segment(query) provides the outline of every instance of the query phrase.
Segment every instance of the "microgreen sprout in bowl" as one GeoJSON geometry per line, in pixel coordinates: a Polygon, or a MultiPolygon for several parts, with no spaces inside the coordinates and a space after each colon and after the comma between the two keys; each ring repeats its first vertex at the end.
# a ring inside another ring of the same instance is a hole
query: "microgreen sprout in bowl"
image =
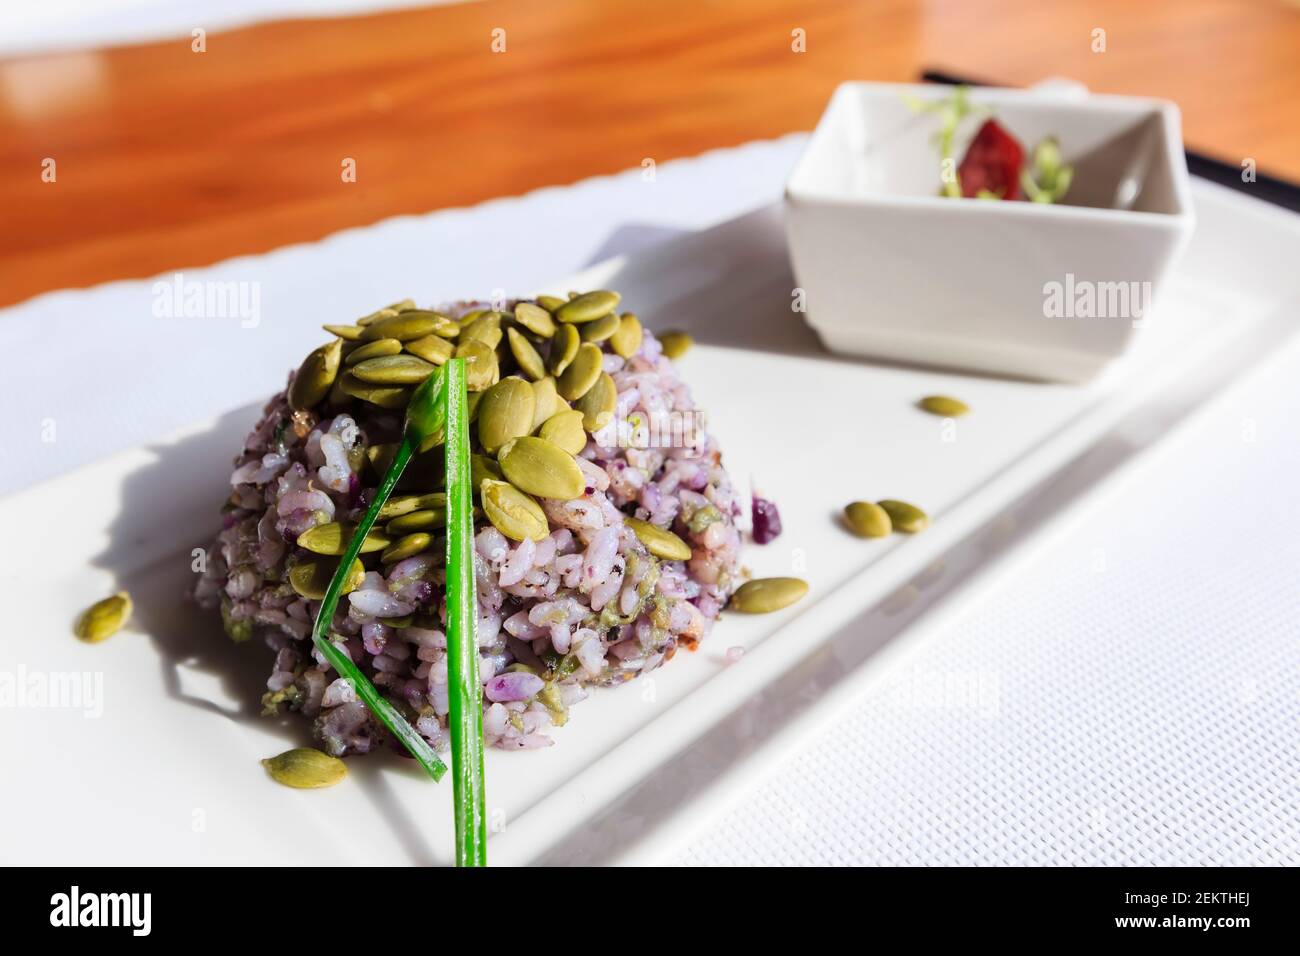
{"type": "Polygon", "coordinates": [[[1043,137],[1035,147],[1029,165],[1025,164],[1025,150],[1018,139],[989,114],[989,108],[971,103],[967,86],[956,86],[949,97],[939,100],[927,100],[908,94],[902,98],[916,112],[937,114],[940,127],[933,137],[940,157],[941,195],[951,198],[973,198],[993,200],[1017,200],[1023,198],[1033,202],[1049,204],[1064,199],[1073,178],[1073,168],[1062,162],[1059,144],[1055,136],[1043,137]],[[965,119],[985,117],[959,163],[953,153],[958,130],[965,119]]]}

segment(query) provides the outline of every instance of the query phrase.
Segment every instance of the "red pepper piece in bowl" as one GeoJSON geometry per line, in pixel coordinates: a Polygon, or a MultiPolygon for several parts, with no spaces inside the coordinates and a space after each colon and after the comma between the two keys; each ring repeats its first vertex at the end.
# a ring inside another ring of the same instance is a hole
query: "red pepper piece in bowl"
{"type": "Polygon", "coordinates": [[[1025,152],[1017,140],[993,119],[987,119],[970,144],[958,168],[959,183],[964,197],[975,198],[985,190],[1007,200],[1020,199],[1019,179],[1025,152]]]}

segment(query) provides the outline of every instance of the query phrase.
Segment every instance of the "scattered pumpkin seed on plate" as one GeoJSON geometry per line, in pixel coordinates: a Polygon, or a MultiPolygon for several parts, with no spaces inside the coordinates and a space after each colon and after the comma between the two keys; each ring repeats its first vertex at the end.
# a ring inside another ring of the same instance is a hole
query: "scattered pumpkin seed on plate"
{"type": "Polygon", "coordinates": [[[75,633],[78,638],[88,643],[98,643],[113,635],[125,625],[133,610],[133,603],[127,591],[121,591],[95,603],[82,614],[75,625],[75,633]]]}
{"type": "Polygon", "coordinates": [[[786,608],[799,600],[808,592],[808,583],[802,579],[790,577],[771,577],[751,580],[740,586],[732,596],[726,607],[731,610],[749,614],[771,613],[786,608]]]}
{"type": "Polygon", "coordinates": [[[849,504],[844,510],[846,522],[852,531],[859,536],[871,538],[888,536],[892,530],[891,518],[886,510],[876,503],[864,501],[856,501],[849,504]]]}
{"type": "Polygon", "coordinates": [[[343,761],[312,748],[296,748],[261,761],[271,778],[283,785],[297,789],[315,789],[329,787],[341,782],[347,776],[347,768],[343,761]]]}
{"type": "Polygon", "coordinates": [[[893,530],[909,534],[918,533],[929,526],[929,517],[924,511],[909,503],[900,500],[890,499],[883,499],[876,504],[888,514],[893,530]]]}
{"type": "Polygon", "coordinates": [[[969,406],[960,400],[950,396],[938,395],[931,395],[920,399],[917,404],[919,408],[937,416],[954,418],[967,414],[970,410],[969,406]]]}

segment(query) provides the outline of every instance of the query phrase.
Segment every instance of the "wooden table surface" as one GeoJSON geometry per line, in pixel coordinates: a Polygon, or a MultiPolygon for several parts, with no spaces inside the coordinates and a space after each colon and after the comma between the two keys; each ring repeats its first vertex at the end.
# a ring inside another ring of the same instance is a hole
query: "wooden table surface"
{"type": "Polygon", "coordinates": [[[845,78],[910,81],[926,66],[1022,85],[1052,74],[1074,77],[1098,91],[1158,95],[1181,104],[1187,144],[1235,163],[1253,157],[1262,171],[1300,180],[1300,9],[1295,0],[1188,0],[1165,2],[1042,0],[704,0],[488,1],[355,18],[271,23],[206,37],[206,52],[193,52],[189,36],[165,43],[0,61],[0,305],[48,290],[191,267],[321,236],[397,214],[457,206],[743,142],[812,128],[834,86],[845,78]],[[356,160],[356,182],[342,181],[346,158],[356,160]],[[805,52],[792,50],[794,30],[804,30],[805,52]],[[1097,28],[1105,31],[1105,52],[1093,51],[1097,28]]]}

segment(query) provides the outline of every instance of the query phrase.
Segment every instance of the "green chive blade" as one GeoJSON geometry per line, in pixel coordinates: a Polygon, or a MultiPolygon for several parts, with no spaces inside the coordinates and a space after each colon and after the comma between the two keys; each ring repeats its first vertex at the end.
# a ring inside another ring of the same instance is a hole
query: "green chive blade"
{"type": "Polygon", "coordinates": [[[448,678],[457,856],[457,866],[486,866],[486,823],[483,760],[482,700],[476,632],[477,600],[474,574],[468,415],[464,360],[452,359],[446,365],[446,442],[447,542],[446,546],[448,678]]]}
{"type": "Polygon", "coordinates": [[[322,601],[312,632],[313,642],[336,671],[350,682],[360,698],[377,718],[405,747],[435,782],[440,780],[447,768],[424,739],[381,694],[344,651],[329,641],[329,630],[335,614],[344,581],[383,505],[387,501],[413,454],[421,428],[440,428],[439,416],[445,413],[445,385],[443,372],[439,369],[417,389],[408,405],[406,433],[367,510],[355,529],[322,601]],[[444,412],[430,407],[444,404],[444,412]]]}

